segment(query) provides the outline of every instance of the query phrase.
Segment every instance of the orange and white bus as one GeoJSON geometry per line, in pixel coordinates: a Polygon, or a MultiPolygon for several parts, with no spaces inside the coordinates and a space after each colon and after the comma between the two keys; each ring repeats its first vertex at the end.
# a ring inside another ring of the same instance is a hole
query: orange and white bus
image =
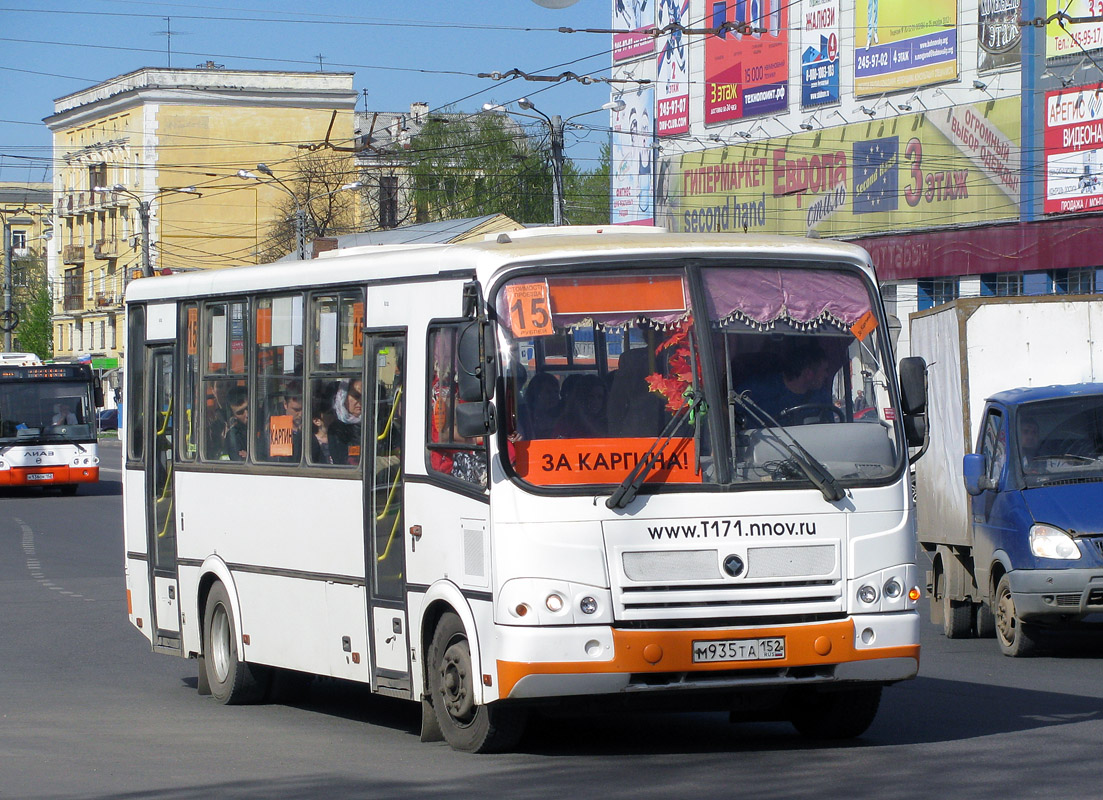
{"type": "Polygon", "coordinates": [[[922,362],[907,361],[898,380],[873,270],[864,250],[838,243],[749,236],[672,234],[649,228],[561,229],[514,232],[460,245],[352,248],[312,260],[140,280],[128,287],[127,429],[124,485],[126,581],[130,619],[158,651],[198,659],[199,688],[227,704],[261,699],[280,673],[334,676],[422,704],[423,739],[444,738],[456,749],[490,752],[515,745],[532,704],[595,702],[598,697],[645,704],[674,696],[679,704],[787,719],[808,736],[851,737],[873,721],[883,686],[915,676],[920,655],[914,516],[908,481],[909,446],[922,441],[925,388],[922,362]]]}
{"type": "Polygon", "coordinates": [[[0,487],[24,487],[59,488],[63,494],[75,494],[80,484],[97,482],[99,477],[95,412],[97,401],[93,372],[87,364],[43,364],[32,354],[15,353],[0,359],[0,487]]]}

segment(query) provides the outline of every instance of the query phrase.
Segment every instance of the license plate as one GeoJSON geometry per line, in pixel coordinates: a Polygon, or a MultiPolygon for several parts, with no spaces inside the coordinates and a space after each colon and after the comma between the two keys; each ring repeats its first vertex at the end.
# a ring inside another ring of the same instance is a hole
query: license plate
{"type": "Polygon", "coordinates": [[[51,480],[54,476],[50,473],[31,473],[26,475],[26,480],[31,481],[36,481],[51,480]]]}
{"type": "Polygon", "coordinates": [[[722,640],[699,640],[692,643],[693,648],[692,657],[693,663],[731,662],[742,661],[772,660],[785,658],[785,637],[771,637],[769,638],[722,640]]]}

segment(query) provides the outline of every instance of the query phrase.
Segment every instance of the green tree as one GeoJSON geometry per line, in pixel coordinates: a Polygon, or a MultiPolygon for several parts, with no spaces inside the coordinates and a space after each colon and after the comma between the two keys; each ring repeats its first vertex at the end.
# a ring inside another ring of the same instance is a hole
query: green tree
{"type": "Polygon", "coordinates": [[[45,258],[37,255],[16,260],[13,266],[13,308],[19,316],[19,322],[13,333],[13,347],[16,351],[33,352],[45,361],[53,357],[52,326],[52,300],[46,273],[45,258]]]}
{"type": "Polygon", "coordinates": [[[608,144],[604,144],[601,149],[598,167],[591,171],[578,171],[572,161],[567,160],[564,166],[564,189],[566,216],[568,223],[576,225],[602,225],[610,223],[610,148],[608,144]]]}
{"type": "Polygon", "coordinates": [[[545,222],[551,218],[551,169],[544,156],[536,149],[523,128],[505,114],[483,114],[465,115],[446,110],[429,118],[412,141],[409,157],[419,221],[434,221],[503,213],[520,222],[531,223],[545,222]]]}

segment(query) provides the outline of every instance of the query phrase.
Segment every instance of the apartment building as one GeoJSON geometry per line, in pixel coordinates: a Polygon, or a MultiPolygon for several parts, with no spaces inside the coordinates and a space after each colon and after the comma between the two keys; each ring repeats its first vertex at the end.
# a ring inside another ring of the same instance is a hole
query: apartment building
{"type": "Polygon", "coordinates": [[[122,296],[129,281],[174,272],[256,263],[271,223],[282,217],[299,178],[296,157],[303,153],[351,144],[356,96],[352,73],[229,70],[209,64],[193,69],[143,68],[54,100],[54,113],[44,120],[53,135],[55,169],[53,191],[55,230],[48,256],[50,280],[55,288],[54,345],[58,359],[89,355],[110,360],[123,356],[122,296]],[[266,164],[272,175],[257,174],[257,164],[266,164]],[[243,170],[253,174],[249,180],[238,175],[243,170]]]}

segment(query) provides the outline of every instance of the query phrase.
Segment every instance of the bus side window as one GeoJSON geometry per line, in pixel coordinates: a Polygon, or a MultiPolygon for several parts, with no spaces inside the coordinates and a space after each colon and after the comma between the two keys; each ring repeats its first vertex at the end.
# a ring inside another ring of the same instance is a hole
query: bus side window
{"type": "Polygon", "coordinates": [[[248,453],[249,430],[248,388],[245,345],[246,304],[242,302],[217,302],[206,304],[203,309],[204,318],[201,366],[202,372],[201,391],[203,398],[201,405],[201,457],[206,461],[244,460],[243,452],[248,453]]]}
{"type": "Polygon", "coordinates": [[[360,465],[363,429],[361,418],[363,403],[362,395],[364,303],[362,290],[347,290],[339,292],[311,295],[309,319],[310,347],[307,415],[302,426],[309,429],[309,446],[305,447],[308,463],[319,466],[354,467],[360,465]]]}
{"type": "Polygon", "coordinates": [[[455,432],[455,406],[459,403],[456,380],[458,355],[456,344],[461,325],[449,325],[430,329],[428,340],[431,372],[428,387],[428,408],[429,412],[427,454],[430,468],[435,472],[475,484],[485,489],[487,485],[487,459],[485,445],[481,440],[464,439],[455,432]]]}

